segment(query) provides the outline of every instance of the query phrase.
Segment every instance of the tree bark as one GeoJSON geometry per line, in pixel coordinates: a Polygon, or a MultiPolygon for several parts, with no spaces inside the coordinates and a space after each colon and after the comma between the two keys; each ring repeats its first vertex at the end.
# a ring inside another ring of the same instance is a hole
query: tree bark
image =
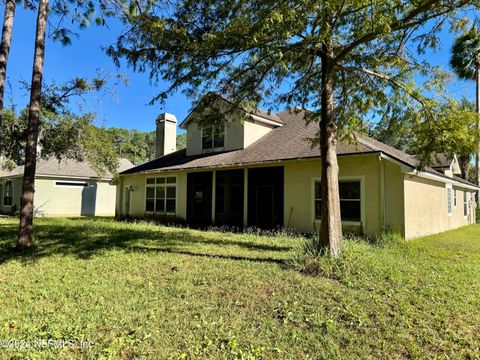
{"type": "Polygon", "coordinates": [[[471,160],[471,156],[458,156],[458,160],[461,172],[462,173],[461,176],[464,180],[468,180],[469,165],[471,160]]]}
{"type": "Polygon", "coordinates": [[[321,162],[321,189],[322,199],[321,220],[319,244],[319,252],[329,250],[331,255],[336,256],[340,254],[342,243],[342,235],[338,177],[339,170],[336,151],[337,137],[337,127],[334,118],[333,75],[331,58],[327,56],[322,56],[322,78],[321,101],[320,140],[321,162]]]}
{"type": "Polygon", "coordinates": [[[37,148],[39,129],[40,107],[45,45],[45,40],[48,10],[48,0],[40,0],[38,7],[33,68],[30,97],[29,116],[27,131],[27,140],[25,154],[25,161],[23,183],[19,233],[17,245],[17,250],[22,250],[32,246],[33,230],[34,196],[37,148]]]}
{"type": "Polygon", "coordinates": [[[16,6],[16,0],[6,0],[5,3],[4,19],[3,21],[2,36],[0,44],[0,153],[2,148],[3,128],[3,118],[4,96],[4,90],[5,86],[7,65],[10,48],[11,44],[13,29],[14,18],[16,6]]]}
{"type": "MultiPolygon", "coordinates": [[[[475,79],[476,83],[476,102],[477,122],[477,131],[480,131],[480,64],[477,64],[476,67],[475,79]]],[[[475,174],[476,184],[480,186],[480,144],[478,144],[476,153],[475,162],[475,174]]],[[[477,203],[480,203],[480,192],[477,192],[477,203]]]]}

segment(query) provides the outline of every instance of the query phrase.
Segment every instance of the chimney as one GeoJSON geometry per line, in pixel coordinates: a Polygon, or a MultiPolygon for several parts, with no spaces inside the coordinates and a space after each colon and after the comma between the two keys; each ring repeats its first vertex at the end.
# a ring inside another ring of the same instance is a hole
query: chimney
{"type": "Polygon", "coordinates": [[[163,156],[176,151],[176,130],[177,120],[174,114],[164,113],[158,116],[156,120],[156,149],[155,154],[156,158],[163,156]]]}

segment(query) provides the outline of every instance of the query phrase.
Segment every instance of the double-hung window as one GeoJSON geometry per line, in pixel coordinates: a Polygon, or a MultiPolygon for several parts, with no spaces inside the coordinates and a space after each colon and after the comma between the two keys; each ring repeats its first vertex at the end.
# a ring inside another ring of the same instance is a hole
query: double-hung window
{"type": "Polygon", "coordinates": [[[6,206],[12,206],[13,202],[13,185],[12,181],[7,181],[4,185],[3,201],[3,205],[6,206]]]}
{"type": "Polygon", "coordinates": [[[176,213],[176,198],[177,180],[175,176],[169,176],[165,177],[147,178],[146,183],[146,191],[145,210],[147,213],[164,214],[172,215],[176,213]]]}
{"type": "Polygon", "coordinates": [[[208,152],[215,151],[219,151],[224,149],[225,135],[225,131],[223,126],[207,126],[202,129],[202,151],[208,152]]]}
{"type": "MultiPolygon", "coordinates": [[[[339,183],[340,203],[341,217],[342,221],[361,222],[361,180],[340,180],[339,183]]],[[[315,219],[320,221],[321,217],[322,198],[321,200],[321,185],[320,181],[315,181],[314,187],[315,185],[314,193],[315,191],[314,205],[315,219]]]]}

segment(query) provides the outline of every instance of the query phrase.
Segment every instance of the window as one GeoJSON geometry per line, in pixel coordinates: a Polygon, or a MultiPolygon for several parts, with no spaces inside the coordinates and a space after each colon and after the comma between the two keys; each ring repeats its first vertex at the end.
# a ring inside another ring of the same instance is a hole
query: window
{"type": "Polygon", "coordinates": [[[463,194],[463,207],[464,217],[467,217],[468,215],[468,193],[464,191],[463,194]]]}
{"type": "Polygon", "coordinates": [[[447,209],[448,215],[452,215],[452,189],[451,187],[447,187],[447,209]]]}
{"type": "Polygon", "coordinates": [[[202,150],[206,151],[210,151],[221,150],[224,148],[224,138],[225,140],[224,131],[224,127],[214,127],[211,126],[203,128],[202,133],[202,150]]]}
{"type": "Polygon", "coordinates": [[[457,191],[458,190],[454,189],[454,208],[458,207],[457,206],[457,191]]]}
{"type": "Polygon", "coordinates": [[[5,206],[12,206],[13,202],[13,185],[12,181],[7,181],[4,185],[3,204],[5,206]]]}
{"type": "MultiPolygon", "coordinates": [[[[358,180],[339,180],[340,206],[342,221],[348,221],[361,222],[361,182],[358,180]]],[[[314,208],[315,214],[315,219],[319,220],[321,217],[321,185],[320,181],[315,181],[315,200],[314,208]]]]}
{"type": "Polygon", "coordinates": [[[176,177],[171,177],[146,178],[146,195],[145,210],[146,212],[163,214],[175,214],[176,210],[176,177]]]}

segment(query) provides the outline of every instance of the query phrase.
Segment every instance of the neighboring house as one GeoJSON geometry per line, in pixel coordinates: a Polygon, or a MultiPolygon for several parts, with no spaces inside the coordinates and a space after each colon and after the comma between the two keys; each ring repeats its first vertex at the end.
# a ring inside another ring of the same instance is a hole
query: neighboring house
{"type": "MultiPolygon", "coordinates": [[[[191,119],[194,111],[179,126],[187,131],[187,148],[175,152],[176,117],[170,114],[163,114],[157,120],[157,159],[120,173],[117,197],[117,216],[151,217],[166,221],[200,225],[256,226],[263,228],[286,227],[305,232],[319,231],[321,209],[320,180],[321,175],[320,154],[318,147],[312,148],[309,139],[317,134],[319,124],[311,123],[307,126],[304,118],[305,112],[297,109],[273,114],[261,110],[247,111],[247,118],[244,122],[234,119],[221,128],[201,127],[191,119]]],[[[365,136],[358,136],[356,144],[339,143],[337,147],[339,170],[341,215],[344,231],[371,234],[387,230],[395,231],[408,238],[436,233],[473,223],[475,206],[474,195],[478,187],[456,176],[458,170],[455,159],[436,168],[428,167],[420,172],[416,172],[417,160],[410,155],[365,136]]]]}
{"type": "MultiPolygon", "coordinates": [[[[101,175],[87,162],[81,162],[70,159],[60,161],[55,158],[37,160],[35,188],[34,211],[36,216],[111,216],[115,214],[115,206],[116,186],[110,183],[113,178],[112,174],[108,172],[101,175]]],[[[4,169],[0,162],[0,213],[9,214],[20,208],[20,204],[24,166],[19,166],[11,170],[4,169]]],[[[129,160],[121,158],[119,171],[125,170],[133,166],[129,160]]]]}

